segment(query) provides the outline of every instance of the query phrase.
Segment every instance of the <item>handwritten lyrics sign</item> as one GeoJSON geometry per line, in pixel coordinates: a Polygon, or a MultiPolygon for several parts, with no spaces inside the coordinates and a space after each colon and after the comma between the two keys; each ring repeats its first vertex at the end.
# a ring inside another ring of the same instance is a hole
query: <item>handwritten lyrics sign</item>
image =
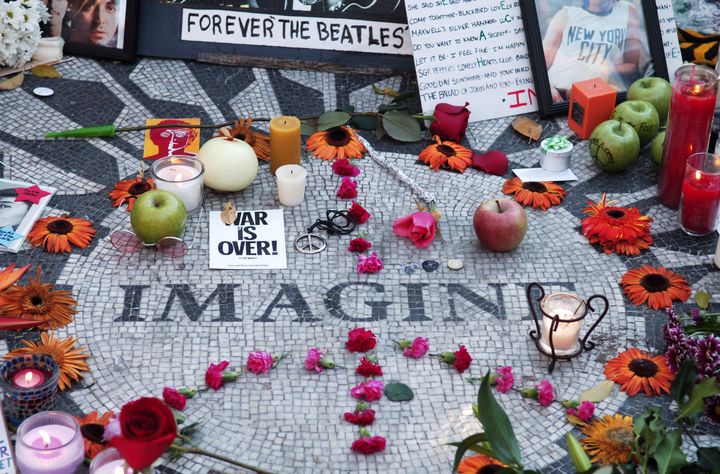
{"type": "Polygon", "coordinates": [[[286,257],[286,247],[283,211],[280,209],[268,210],[239,211],[233,224],[227,225],[222,221],[219,211],[209,212],[209,241],[210,269],[283,269],[287,268],[286,257]]]}

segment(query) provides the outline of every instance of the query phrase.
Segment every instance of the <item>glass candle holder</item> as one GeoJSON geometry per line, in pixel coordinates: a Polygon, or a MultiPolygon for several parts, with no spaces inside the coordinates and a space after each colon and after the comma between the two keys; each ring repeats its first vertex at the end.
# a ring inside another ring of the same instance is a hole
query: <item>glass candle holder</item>
{"type": "Polygon", "coordinates": [[[547,353],[551,353],[553,349],[557,355],[567,355],[578,351],[580,342],[579,337],[582,326],[582,319],[587,310],[585,302],[577,296],[569,293],[560,292],[547,295],[540,301],[540,307],[543,314],[543,319],[540,344],[547,353]]]}
{"type": "Polygon", "coordinates": [[[165,190],[174,194],[182,200],[188,213],[196,211],[202,206],[203,200],[203,182],[204,168],[203,163],[196,159],[175,156],[171,156],[154,161],[151,169],[151,173],[156,185],[157,189],[165,190]]]}
{"type": "Polygon", "coordinates": [[[90,464],[89,471],[90,474],[134,474],[134,470],[125,464],[126,462],[118,450],[114,448],[109,448],[96,455],[90,464]]]}
{"type": "Polygon", "coordinates": [[[688,158],[681,190],[680,219],[681,228],[688,234],[694,236],[701,236],[711,234],[717,227],[718,214],[720,203],[720,155],[709,153],[695,153],[688,158]]]}
{"type": "Polygon", "coordinates": [[[22,420],[41,411],[50,409],[54,405],[57,392],[57,384],[59,376],[59,369],[57,364],[51,356],[44,354],[35,354],[18,356],[4,362],[0,366],[0,388],[4,393],[3,405],[10,421],[15,424],[19,424],[22,420]]]}
{"type": "Polygon", "coordinates": [[[18,428],[15,450],[18,468],[22,474],[73,474],[84,459],[84,446],[79,424],[73,416],[62,412],[50,411],[36,414],[24,421],[18,428]]]}
{"type": "Polygon", "coordinates": [[[658,197],[661,203],[672,208],[678,208],[680,201],[680,197],[686,162],[689,156],[695,153],[706,152],[709,142],[714,110],[718,92],[718,74],[713,70],[704,66],[691,64],[680,67],[676,72],[672,92],[665,143],[663,149],[663,159],[658,182],[658,197]]]}

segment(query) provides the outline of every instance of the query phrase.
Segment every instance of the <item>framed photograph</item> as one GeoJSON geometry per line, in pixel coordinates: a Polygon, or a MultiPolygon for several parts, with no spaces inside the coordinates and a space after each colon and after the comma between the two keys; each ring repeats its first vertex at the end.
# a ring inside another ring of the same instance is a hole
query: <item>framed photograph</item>
{"type": "Polygon", "coordinates": [[[655,0],[527,0],[520,3],[540,113],[544,116],[567,113],[569,103],[568,98],[573,83],[588,79],[601,78],[617,91],[618,102],[625,99],[627,89],[638,78],[649,76],[668,77],[655,0]]]}
{"type": "Polygon", "coordinates": [[[64,52],[68,54],[133,61],[136,53],[138,10],[138,0],[46,0],[51,19],[44,27],[47,36],[61,36],[65,41],[64,52]]]}

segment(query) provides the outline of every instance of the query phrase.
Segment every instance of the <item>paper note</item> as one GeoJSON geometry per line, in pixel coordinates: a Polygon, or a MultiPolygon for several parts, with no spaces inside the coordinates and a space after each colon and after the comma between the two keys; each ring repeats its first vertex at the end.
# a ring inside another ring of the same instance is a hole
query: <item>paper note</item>
{"type": "Polygon", "coordinates": [[[219,211],[209,212],[209,240],[210,268],[217,269],[283,269],[287,268],[285,232],[283,209],[273,210],[248,210],[238,211],[235,221],[227,226],[222,219],[219,211]]]}
{"type": "Polygon", "coordinates": [[[548,171],[541,168],[527,168],[525,169],[512,169],[513,173],[524,182],[535,182],[554,181],[558,182],[565,181],[576,181],[577,177],[572,170],[568,169],[564,171],[548,171]]]}
{"type": "Polygon", "coordinates": [[[668,78],[673,82],[675,70],[682,65],[682,60],[678,37],[674,12],[672,4],[672,0],[656,0],[657,10],[666,60],[668,72],[668,78]]]}

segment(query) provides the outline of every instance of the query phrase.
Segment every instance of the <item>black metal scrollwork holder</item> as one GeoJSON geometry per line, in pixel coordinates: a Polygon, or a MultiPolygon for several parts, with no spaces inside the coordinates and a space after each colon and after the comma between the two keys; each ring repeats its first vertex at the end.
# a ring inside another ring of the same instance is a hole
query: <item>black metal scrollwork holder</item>
{"type": "Polygon", "coordinates": [[[596,344],[588,339],[591,334],[608,312],[609,308],[609,303],[606,297],[598,294],[590,297],[584,303],[585,309],[582,314],[578,315],[572,319],[562,319],[563,324],[582,321],[587,315],[589,311],[596,312],[592,304],[593,300],[600,300],[604,302],[605,308],[584,336],[578,340],[577,349],[569,354],[557,354],[553,340],[553,335],[558,328],[561,320],[557,314],[553,315],[544,312],[541,303],[545,296],[545,290],[539,283],[535,282],[529,284],[526,290],[527,299],[535,324],[535,329],[529,331],[528,335],[534,342],[539,352],[551,358],[551,360],[548,366],[549,373],[553,372],[557,360],[569,360],[578,356],[584,351],[588,351],[595,348],[596,344]],[[550,348],[550,352],[541,344],[542,330],[541,322],[542,318],[549,318],[552,322],[549,328],[548,341],[550,348]],[[533,289],[539,290],[540,296],[533,302],[533,289]],[[535,308],[535,303],[537,303],[540,311],[540,320],[535,308]]]}

